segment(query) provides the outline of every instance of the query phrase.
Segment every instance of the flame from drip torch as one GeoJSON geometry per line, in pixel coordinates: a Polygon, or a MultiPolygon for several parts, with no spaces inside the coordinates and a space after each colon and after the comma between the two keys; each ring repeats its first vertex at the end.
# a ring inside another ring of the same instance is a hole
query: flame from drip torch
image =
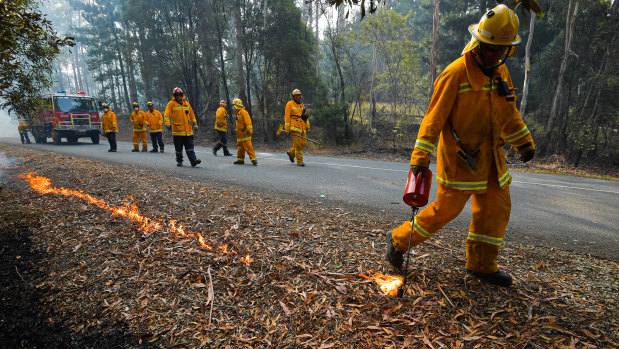
{"type": "MultiPolygon", "coordinates": [[[[20,179],[27,179],[32,188],[43,194],[61,194],[65,196],[73,196],[87,201],[96,206],[113,214],[129,218],[132,222],[141,223],[140,230],[147,232],[152,232],[164,228],[164,224],[144,216],[139,213],[139,209],[135,204],[128,202],[129,197],[122,202],[123,207],[114,207],[101,200],[83,192],[64,188],[55,188],[51,186],[51,182],[49,178],[38,176],[33,172],[26,175],[20,175],[20,179]]],[[[177,224],[178,220],[169,220],[167,227],[168,231],[184,237],[193,238],[204,248],[215,252],[216,248],[208,244],[200,233],[195,233],[186,231],[182,224],[177,224]]],[[[227,245],[217,246],[221,254],[232,255],[236,255],[237,251],[229,251],[227,245]]]]}
{"type": "Polygon", "coordinates": [[[255,260],[252,259],[254,258],[251,258],[250,254],[245,255],[247,256],[241,258],[240,260],[241,262],[246,264],[247,265],[248,265],[255,260]]]}
{"type": "Polygon", "coordinates": [[[399,276],[394,276],[386,274],[378,273],[371,277],[361,274],[357,274],[360,276],[369,279],[373,280],[379,285],[381,290],[385,295],[392,296],[396,296],[399,288],[403,285],[403,277],[399,276]]]}

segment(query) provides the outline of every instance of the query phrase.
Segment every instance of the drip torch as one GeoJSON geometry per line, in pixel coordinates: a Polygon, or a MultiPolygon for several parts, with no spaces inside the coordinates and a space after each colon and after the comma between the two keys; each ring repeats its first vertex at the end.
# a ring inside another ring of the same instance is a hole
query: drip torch
{"type": "Polygon", "coordinates": [[[406,188],[403,197],[403,201],[412,208],[411,227],[411,234],[409,238],[405,270],[402,286],[398,290],[398,297],[403,297],[404,290],[407,280],[408,269],[410,254],[412,235],[414,227],[414,220],[419,208],[424,206],[428,203],[432,178],[433,174],[428,168],[420,170],[416,176],[415,175],[412,169],[409,171],[406,188]]]}

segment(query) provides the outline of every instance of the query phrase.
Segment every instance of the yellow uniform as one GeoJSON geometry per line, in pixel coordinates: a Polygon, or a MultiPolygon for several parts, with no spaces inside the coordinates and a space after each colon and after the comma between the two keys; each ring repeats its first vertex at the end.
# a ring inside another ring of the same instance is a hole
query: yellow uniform
{"type": "MultiPolygon", "coordinates": [[[[422,122],[411,158],[410,165],[428,167],[431,155],[440,136],[437,152],[437,180],[438,186],[437,199],[418,214],[413,223],[411,247],[417,245],[436,233],[439,229],[459,215],[471,195],[473,216],[466,243],[467,269],[478,273],[494,273],[499,269],[495,261],[499,251],[510,215],[511,205],[509,190],[510,176],[506,166],[503,145],[508,141],[522,154],[535,148],[534,142],[515,105],[515,97],[499,96],[498,77],[505,81],[513,92],[511,77],[504,64],[496,68],[492,78],[485,75],[476,63],[472,53],[468,52],[447,67],[435,82],[432,101],[422,122]],[[452,133],[452,126],[461,140],[462,149],[457,143],[452,133]],[[465,157],[465,151],[469,153],[475,168],[471,167],[465,157]]],[[[411,235],[411,222],[406,222],[392,232],[393,244],[397,251],[405,252],[411,235]]]]}
{"type": "Polygon", "coordinates": [[[162,114],[157,110],[153,109],[152,113],[150,110],[145,113],[147,122],[149,127],[149,132],[152,133],[158,132],[162,132],[163,118],[162,114]]]}
{"type": "Polygon", "coordinates": [[[227,112],[225,107],[221,106],[217,109],[215,123],[214,129],[218,131],[227,132],[227,112]]]}
{"type": "Polygon", "coordinates": [[[239,110],[235,113],[236,123],[237,151],[237,159],[240,163],[244,162],[245,153],[246,151],[249,157],[252,162],[256,161],[256,157],[251,140],[253,129],[252,122],[250,116],[244,108],[239,110]]]}
{"type": "Polygon", "coordinates": [[[287,103],[285,110],[285,130],[291,133],[293,143],[293,147],[289,149],[287,153],[292,160],[295,156],[296,158],[297,164],[303,164],[303,158],[302,151],[307,144],[307,140],[296,136],[307,137],[307,130],[309,130],[310,126],[309,120],[304,121],[301,116],[305,107],[303,103],[296,103],[293,99],[287,103]]]}
{"type": "Polygon", "coordinates": [[[118,132],[117,120],[116,115],[113,111],[109,110],[108,112],[102,114],[101,119],[102,117],[102,123],[104,132],[107,133],[114,132],[118,132]]]}
{"type": "Polygon", "coordinates": [[[139,150],[139,145],[140,139],[142,140],[143,150],[147,150],[146,126],[148,126],[146,115],[142,110],[132,112],[130,119],[133,126],[133,142],[134,150],[139,150]]]}
{"type": "Polygon", "coordinates": [[[164,114],[166,127],[171,125],[173,136],[193,136],[193,125],[198,125],[192,108],[183,96],[182,103],[178,103],[174,98],[168,103],[164,114]]]}

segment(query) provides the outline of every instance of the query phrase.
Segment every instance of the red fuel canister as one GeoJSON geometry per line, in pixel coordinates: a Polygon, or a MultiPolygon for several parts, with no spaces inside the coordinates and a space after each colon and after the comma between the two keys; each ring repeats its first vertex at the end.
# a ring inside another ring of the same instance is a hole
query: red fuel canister
{"type": "Polygon", "coordinates": [[[415,177],[413,174],[413,170],[409,171],[407,183],[403,197],[403,201],[408,205],[414,207],[423,207],[428,203],[432,178],[433,174],[428,168],[424,171],[420,171],[415,177]]]}

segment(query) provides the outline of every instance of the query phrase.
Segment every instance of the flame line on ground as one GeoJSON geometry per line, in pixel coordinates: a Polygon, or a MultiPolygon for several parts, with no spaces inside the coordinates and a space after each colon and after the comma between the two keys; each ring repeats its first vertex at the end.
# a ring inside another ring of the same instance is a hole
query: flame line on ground
{"type": "MultiPolygon", "coordinates": [[[[157,231],[163,228],[163,224],[140,214],[137,205],[128,201],[133,198],[129,196],[122,202],[123,207],[114,207],[103,201],[81,191],[64,188],[55,188],[51,186],[51,181],[48,177],[38,176],[36,172],[31,172],[25,175],[20,173],[19,179],[27,180],[33,189],[43,194],[61,194],[68,197],[73,196],[79,198],[115,215],[129,218],[132,222],[141,223],[140,230],[147,232],[152,232],[157,231]]],[[[182,224],[177,224],[178,220],[173,219],[168,221],[168,232],[175,233],[181,236],[193,238],[205,249],[224,255],[237,255],[237,251],[229,250],[227,245],[222,245],[215,247],[208,244],[200,232],[188,232],[182,224]]],[[[253,260],[248,253],[247,257],[241,258],[241,262],[247,264],[253,260]]]]}

